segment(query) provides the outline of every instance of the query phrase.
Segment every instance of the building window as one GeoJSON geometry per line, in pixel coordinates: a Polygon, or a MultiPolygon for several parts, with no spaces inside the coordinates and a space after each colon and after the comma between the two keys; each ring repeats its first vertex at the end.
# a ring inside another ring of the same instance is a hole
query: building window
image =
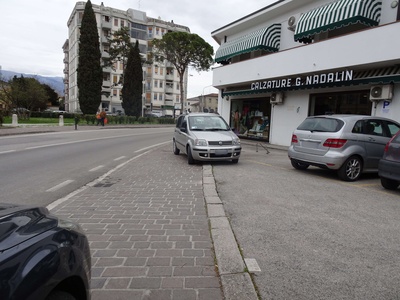
{"type": "Polygon", "coordinates": [[[163,75],[163,69],[164,68],[160,67],[160,75],[163,75]]]}
{"type": "Polygon", "coordinates": [[[154,93],[154,95],[153,99],[156,100],[157,100],[157,93],[154,93]]]}
{"type": "Polygon", "coordinates": [[[361,91],[342,92],[332,93],[314,94],[310,96],[310,108],[309,115],[313,116],[314,115],[337,114],[349,114],[370,115],[372,107],[372,102],[369,101],[369,90],[359,90],[361,91]]]}
{"type": "Polygon", "coordinates": [[[163,94],[160,93],[159,96],[159,100],[162,101],[163,99],[163,94]]]}
{"type": "Polygon", "coordinates": [[[155,66],[155,74],[158,74],[158,66],[155,66]]]}
{"type": "Polygon", "coordinates": [[[156,29],[156,35],[160,35],[160,30],[157,26],[156,29]]]}
{"type": "Polygon", "coordinates": [[[118,25],[119,21],[118,23],[118,18],[114,18],[114,26],[118,27],[119,23],[118,25]]]}
{"type": "Polygon", "coordinates": [[[113,84],[116,85],[117,85],[118,81],[118,76],[117,75],[113,75],[113,84]]]}
{"type": "Polygon", "coordinates": [[[157,88],[158,88],[158,80],[154,80],[154,87],[157,88]]]}
{"type": "Polygon", "coordinates": [[[104,16],[105,23],[106,22],[110,22],[110,17],[108,16],[104,16]]]}
{"type": "Polygon", "coordinates": [[[125,27],[125,25],[124,20],[121,20],[121,27],[125,27]]]}
{"type": "Polygon", "coordinates": [[[162,88],[163,88],[163,81],[160,80],[160,82],[159,87],[162,88]]]}
{"type": "Polygon", "coordinates": [[[113,96],[117,96],[117,90],[115,89],[112,90],[113,96]]]}

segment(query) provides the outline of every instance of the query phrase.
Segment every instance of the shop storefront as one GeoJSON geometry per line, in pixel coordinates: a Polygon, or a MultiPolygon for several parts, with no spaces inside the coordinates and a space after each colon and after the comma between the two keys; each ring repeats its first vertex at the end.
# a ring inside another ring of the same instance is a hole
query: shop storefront
{"type": "Polygon", "coordinates": [[[244,85],[228,87],[222,95],[231,101],[230,125],[240,137],[259,139],[269,141],[271,112],[272,108],[279,105],[291,111],[294,104],[298,105],[295,112],[306,111],[308,116],[330,114],[353,114],[368,115],[375,114],[378,103],[382,101],[381,106],[388,110],[393,97],[394,86],[400,82],[400,66],[382,68],[358,71],[347,70],[314,74],[299,75],[294,77],[272,79],[248,83],[244,85]],[[307,95],[308,99],[305,103],[295,102],[298,95],[307,95]]]}
{"type": "Polygon", "coordinates": [[[213,69],[213,85],[220,90],[218,111],[226,119],[239,135],[248,138],[263,139],[277,145],[289,145],[292,131],[308,116],[330,114],[349,114],[374,115],[400,121],[400,56],[397,50],[400,46],[399,39],[391,38],[400,35],[399,9],[397,5],[377,0],[352,0],[320,1],[306,0],[301,3],[282,0],[270,5],[256,12],[213,32],[214,39],[220,43],[215,60],[222,65],[213,69]]]}

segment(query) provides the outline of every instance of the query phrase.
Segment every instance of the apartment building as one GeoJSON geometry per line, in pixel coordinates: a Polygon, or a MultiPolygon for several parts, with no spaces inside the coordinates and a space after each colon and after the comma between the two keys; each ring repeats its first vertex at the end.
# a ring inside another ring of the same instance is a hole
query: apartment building
{"type": "MultiPolygon", "coordinates": [[[[132,43],[138,42],[141,55],[145,60],[149,59],[152,49],[152,39],[161,39],[166,32],[177,31],[190,32],[188,27],[176,24],[172,21],[165,21],[158,18],[147,17],[146,12],[133,9],[129,9],[125,11],[114,8],[106,7],[102,1],[100,5],[92,4],[96,18],[100,42],[100,48],[103,58],[109,57],[108,51],[110,47],[109,38],[112,38],[113,33],[123,27],[128,27],[132,43]]],[[[172,115],[180,112],[181,104],[184,99],[180,99],[179,80],[178,74],[172,64],[155,62],[154,64],[143,64],[143,114],[153,112],[159,115],[172,115]]],[[[79,93],[77,85],[78,52],[78,46],[81,22],[86,2],[77,2],[67,23],[69,35],[63,46],[65,67],[64,72],[66,110],[70,112],[79,112],[79,93]]],[[[123,112],[121,101],[122,79],[124,63],[117,60],[112,67],[103,67],[103,80],[101,104],[100,108],[104,109],[110,113],[118,113],[123,112]]],[[[187,73],[184,79],[184,87],[187,86],[187,73]]],[[[185,87],[184,95],[186,99],[187,91],[185,87]]]]}
{"type": "Polygon", "coordinates": [[[399,1],[385,0],[305,0],[301,1],[287,0],[280,0],[240,19],[212,32],[212,36],[220,46],[216,53],[215,61],[221,65],[213,69],[213,86],[219,90],[218,112],[233,125],[233,117],[238,110],[242,126],[238,129],[242,135],[255,124],[265,124],[264,128],[268,131],[256,136],[267,137],[271,144],[290,146],[292,132],[307,116],[338,113],[347,114],[361,114],[385,117],[400,121],[400,55],[398,50],[400,46],[400,14],[399,1]]]}

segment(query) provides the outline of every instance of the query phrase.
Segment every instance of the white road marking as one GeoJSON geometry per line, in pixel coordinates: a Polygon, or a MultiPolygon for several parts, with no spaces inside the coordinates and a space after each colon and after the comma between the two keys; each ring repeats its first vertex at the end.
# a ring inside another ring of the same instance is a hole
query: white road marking
{"type": "Polygon", "coordinates": [[[249,272],[252,273],[257,272],[261,272],[261,270],[256,260],[257,259],[249,258],[244,258],[245,263],[249,272]]]}
{"type": "MultiPolygon", "coordinates": [[[[138,155],[133,157],[126,161],[120,164],[113,169],[109,171],[93,181],[89,183],[77,190],[64,197],[59,199],[52,203],[47,206],[48,209],[51,210],[76,195],[85,190],[89,187],[92,187],[103,180],[105,178],[126,165],[133,161],[150,152],[150,150],[148,150],[138,155]]],[[[170,141],[162,143],[160,144],[163,144],[170,143],[168,142],[170,141]]]]}
{"type": "Polygon", "coordinates": [[[122,159],[126,158],[126,156],[120,156],[122,157],[115,158],[114,161],[118,161],[122,159]]]}
{"type": "Polygon", "coordinates": [[[4,151],[0,152],[0,154],[11,153],[12,152],[16,152],[16,150],[7,150],[9,151],[4,151]]]}
{"type": "Polygon", "coordinates": [[[53,192],[59,189],[60,189],[65,186],[75,181],[73,180],[67,180],[63,182],[45,191],[48,192],[53,192]]]}
{"type": "Polygon", "coordinates": [[[136,153],[146,150],[151,149],[151,148],[159,146],[170,142],[168,141],[166,142],[164,142],[152,145],[152,146],[147,147],[134,151],[134,153],[136,153]]]}
{"type": "MultiPolygon", "coordinates": [[[[50,147],[67,145],[71,144],[87,142],[99,140],[104,140],[104,137],[98,137],[100,138],[96,138],[81,140],[73,141],[60,143],[50,144],[38,146],[28,147],[24,149],[26,150],[38,149],[43,148],[50,147]]],[[[117,136],[107,137],[107,139],[112,139],[126,137],[136,136],[148,134],[149,133],[138,133],[134,134],[120,135],[117,136]]]]}
{"type": "Polygon", "coordinates": [[[104,165],[100,165],[96,167],[89,170],[89,172],[93,172],[98,170],[104,167],[104,165]]]}

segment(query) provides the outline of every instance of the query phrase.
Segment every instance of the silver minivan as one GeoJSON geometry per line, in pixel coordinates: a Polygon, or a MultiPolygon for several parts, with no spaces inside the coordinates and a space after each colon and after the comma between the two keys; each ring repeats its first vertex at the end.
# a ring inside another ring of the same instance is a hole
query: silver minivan
{"type": "Polygon", "coordinates": [[[310,165],[322,168],[336,170],[340,179],[347,181],[354,181],[358,179],[362,173],[373,172],[377,172],[379,160],[382,158],[385,146],[392,136],[400,130],[400,124],[392,120],[385,118],[361,115],[324,115],[320,116],[312,116],[305,119],[297,128],[293,133],[291,144],[288,151],[288,155],[294,168],[301,170],[307,169],[310,165]]]}
{"type": "Polygon", "coordinates": [[[181,151],[187,155],[188,163],[193,164],[197,161],[220,161],[227,160],[238,163],[241,152],[241,147],[240,140],[221,116],[213,113],[191,113],[186,115],[180,115],[177,120],[173,140],[173,153],[178,156],[181,151]]]}

